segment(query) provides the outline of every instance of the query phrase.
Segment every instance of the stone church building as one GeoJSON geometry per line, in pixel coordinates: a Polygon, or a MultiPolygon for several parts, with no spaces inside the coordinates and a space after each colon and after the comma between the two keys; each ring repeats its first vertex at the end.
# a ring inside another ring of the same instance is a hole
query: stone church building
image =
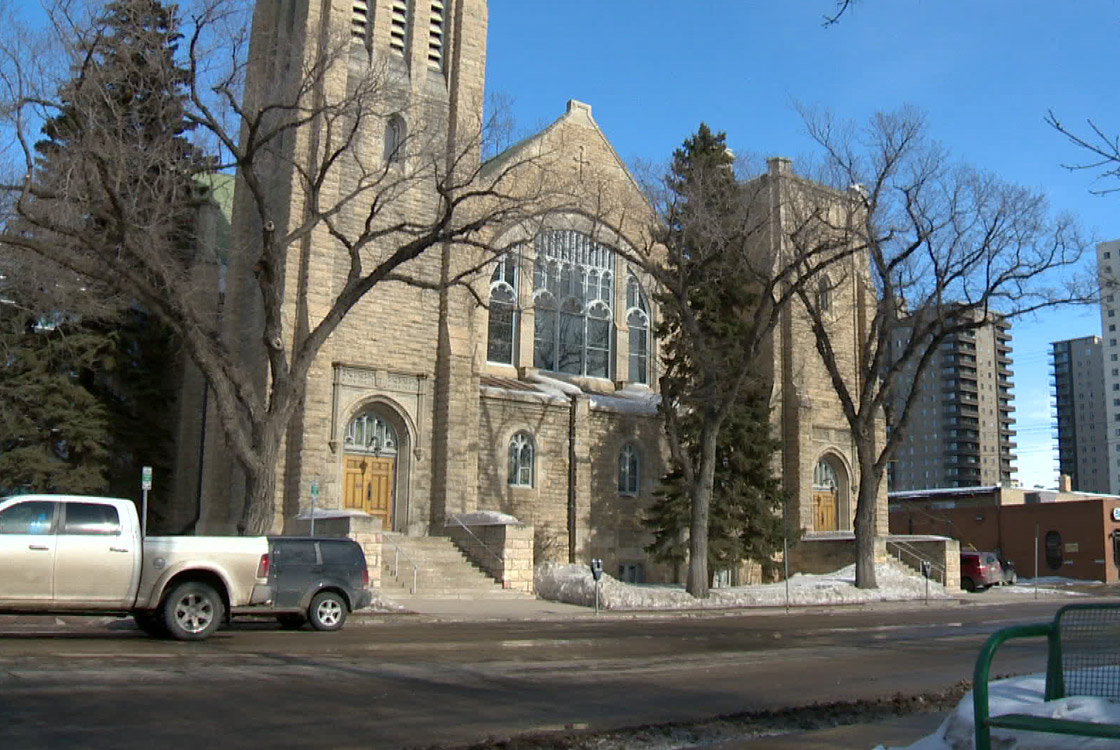
{"type": "MultiPolygon", "coordinates": [[[[585,209],[550,213],[539,224],[507,226],[493,232],[493,245],[518,247],[472,280],[477,298],[460,288],[442,292],[393,282],[380,283],[357,305],[328,340],[311,372],[307,394],[287,437],[278,469],[276,532],[303,529],[295,520],[309,511],[314,485],[318,508],[376,517],[384,530],[413,535],[443,535],[449,517],[479,511],[497,511],[533,526],[538,558],[577,559],[602,558],[608,573],[632,580],[662,580],[669,574],[647,560],[641,517],[666,467],[658,400],[658,312],[649,278],[622,257],[647,246],[652,210],[585,104],[573,100],[550,126],[477,165],[484,172],[529,149],[551,152],[551,179],[586,186],[585,209]]],[[[259,0],[254,17],[253,47],[273,46],[281,62],[253,63],[246,87],[249,104],[302,59],[304,42],[326,32],[350,40],[350,75],[376,64],[391,73],[400,107],[365,133],[369,152],[391,162],[420,119],[452,144],[461,130],[482,121],[488,7],[485,0],[259,0]]],[[[802,313],[790,309],[772,335],[766,368],[772,384],[773,425],[782,445],[779,467],[790,498],[790,519],[811,535],[851,531],[856,483],[852,439],[802,313]]],[[[223,323],[225,333],[265,383],[267,368],[253,347],[260,330],[249,253],[237,252],[253,235],[248,204],[236,196],[223,323]]],[[[198,533],[230,533],[241,513],[237,476],[212,419],[201,469],[198,533]]],[[[329,235],[313,233],[301,262],[287,264],[288,322],[295,317],[295,288],[311,288],[308,316],[315,320],[317,294],[329,299],[346,267],[329,235]]],[[[868,304],[866,276],[853,259],[843,282],[829,291],[834,325],[851,326],[853,347],[868,304]]],[[[771,159],[761,183],[775,207],[797,179],[786,159],[771,159]]],[[[446,247],[413,261],[415,275],[438,280],[442,265],[462,263],[456,247],[446,247]]],[[[273,185],[276,198],[295,216],[301,196],[283,172],[273,185]]],[[[418,185],[406,204],[421,213],[437,198],[418,185]]],[[[776,210],[772,252],[782,253],[782,211],[776,210]]],[[[294,139],[293,164],[313,133],[294,139]]],[[[840,353],[855,377],[854,350],[840,353]]]]}

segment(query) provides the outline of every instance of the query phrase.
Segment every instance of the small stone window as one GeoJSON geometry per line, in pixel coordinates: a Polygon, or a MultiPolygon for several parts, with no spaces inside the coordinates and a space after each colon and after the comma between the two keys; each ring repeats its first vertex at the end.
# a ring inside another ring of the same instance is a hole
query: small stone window
{"type": "Polygon", "coordinates": [[[386,125],[384,140],[384,160],[388,163],[400,163],[403,157],[405,133],[405,124],[403,119],[400,115],[394,114],[389,119],[386,125]]]}
{"type": "Polygon", "coordinates": [[[633,445],[625,445],[621,450],[619,456],[619,471],[618,488],[619,494],[633,496],[639,495],[640,486],[640,453],[633,445]]]}
{"type": "Polygon", "coordinates": [[[818,311],[821,313],[827,313],[831,307],[832,283],[827,274],[821,277],[818,284],[818,291],[817,295],[818,311]]]}
{"type": "Polygon", "coordinates": [[[534,486],[534,446],[532,438],[527,432],[519,432],[512,437],[509,446],[509,475],[508,482],[510,486],[530,488],[534,486]]]}

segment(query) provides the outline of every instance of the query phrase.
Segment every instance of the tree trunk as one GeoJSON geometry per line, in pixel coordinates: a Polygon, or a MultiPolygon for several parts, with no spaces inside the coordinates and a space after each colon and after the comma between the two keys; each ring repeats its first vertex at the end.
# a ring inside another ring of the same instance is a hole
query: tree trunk
{"type": "Polygon", "coordinates": [[[709,594],[708,545],[708,527],[711,499],[713,490],[716,453],[716,431],[705,426],[701,436],[701,462],[692,493],[692,510],[690,530],[690,551],[688,577],[686,588],[687,592],[697,598],[707,598],[709,594]]]}
{"type": "Polygon", "coordinates": [[[873,459],[864,455],[867,451],[857,444],[857,454],[860,471],[856,512],[854,525],[856,548],[856,586],[860,589],[877,589],[875,566],[876,506],[880,479],[875,473],[873,459]]]}
{"type": "Polygon", "coordinates": [[[271,533],[275,518],[276,476],[279,447],[279,440],[267,440],[268,445],[260,447],[257,453],[258,461],[254,468],[244,467],[246,475],[246,496],[241,518],[237,526],[239,534],[254,536],[271,533]]]}

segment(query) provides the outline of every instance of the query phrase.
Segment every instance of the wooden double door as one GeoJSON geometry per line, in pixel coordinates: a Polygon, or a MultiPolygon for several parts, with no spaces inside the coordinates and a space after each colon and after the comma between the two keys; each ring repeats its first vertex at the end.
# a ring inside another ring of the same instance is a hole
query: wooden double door
{"type": "Polygon", "coordinates": [[[838,503],[838,494],[835,489],[825,490],[815,489],[812,493],[814,525],[814,531],[833,531],[838,529],[837,517],[838,503]]]}
{"type": "Polygon", "coordinates": [[[347,509],[357,509],[382,519],[382,529],[392,530],[395,462],[395,457],[382,457],[360,454],[347,454],[345,458],[344,473],[343,507],[347,509]]]}

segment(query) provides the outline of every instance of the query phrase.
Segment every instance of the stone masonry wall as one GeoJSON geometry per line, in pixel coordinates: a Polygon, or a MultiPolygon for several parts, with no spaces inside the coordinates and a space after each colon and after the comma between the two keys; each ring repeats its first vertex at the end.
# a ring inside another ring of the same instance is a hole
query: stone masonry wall
{"type": "Polygon", "coordinates": [[[454,544],[474,563],[502,584],[503,588],[521,591],[530,594],[534,593],[534,575],[533,554],[534,530],[531,525],[518,525],[498,524],[469,526],[470,531],[455,523],[449,523],[446,530],[454,544]]]}

